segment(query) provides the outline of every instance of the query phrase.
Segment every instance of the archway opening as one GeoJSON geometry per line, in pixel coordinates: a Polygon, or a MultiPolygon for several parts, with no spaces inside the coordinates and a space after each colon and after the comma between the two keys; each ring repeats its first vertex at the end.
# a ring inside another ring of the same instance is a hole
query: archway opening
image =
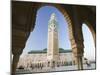
{"type": "MultiPolygon", "coordinates": [[[[95,63],[96,61],[96,54],[94,41],[92,33],[88,27],[87,24],[83,23],[82,25],[82,29],[84,41],[84,60],[86,60],[90,62],[91,63],[95,63]]],[[[85,62],[84,61],[84,63],[85,63],[85,62]]]]}
{"type": "Polygon", "coordinates": [[[34,49],[39,50],[41,50],[45,48],[47,48],[47,41],[48,27],[48,22],[52,13],[56,13],[57,21],[59,26],[58,30],[60,31],[58,32],[59,34],[58,38],[59,36],[59,48],[70,49],[71,49],[71,48],[68,32],[68,24],[65,19],[63,15],[56,7],[52,6],[44,6],[40,8],[37,13],[36,21],[35,25],[36,24],[34,29],[33,32],[31,32],[30,36],[26,44],[26,46],[24,50],[24,51],[27,50],[36,50],[34,49]],[[40,48],[39,46],[40,43],[40,48]]]}
{"type": "MultiPolygon", "coordinates": [[[[23,51],[24,51],[22,56],[24,57],[24,53],[26,57],[25,60],[27,60],[26,59],[30,61],[29,64],[31,63],[32,65],[33,61],[35,63],[41,62],[47,59],[47,46],[48,42],[47,44],[48,36],[48,22],[52,13],[55,13],[56,15],[57,20],[58,24],[58,30],[59,46],[59,57],[61,61],[65,62],[66,63],[63,65],[67,66],[69,65],[66,65],[66,64],[71,62],[72,60],[72,51],[70,42],[68,32],[68,25],[67,21],[66,21],[64,16],[63,13],[60,12],[56,7],[50,6],[44,6],[40,8],[37,12],[36,23],[34,24],[36,24],[34,29],[32,33],[31,31],[31,33],[26,44],[26,46],[23,51]]],[[[44,64],[45,64],[45,62],[41,63],[44,64]]],[[[26,63],[28,62],[24,62],[26,63]]],[[[57,61],[56,63],[58,63],[57,61]]],[[[60,65],[59,63],[58,65],[60,65]]]]}

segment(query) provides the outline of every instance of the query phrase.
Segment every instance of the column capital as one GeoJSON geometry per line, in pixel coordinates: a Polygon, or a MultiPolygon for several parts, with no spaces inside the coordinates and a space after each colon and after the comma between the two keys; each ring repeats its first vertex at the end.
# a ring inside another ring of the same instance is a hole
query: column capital
{"type": "Polygon", "coordinates": [[[22,48],[17,48],[12,50],[12,54],[16,56],[20,56],[22,54],[23,50],[22,48]]]}

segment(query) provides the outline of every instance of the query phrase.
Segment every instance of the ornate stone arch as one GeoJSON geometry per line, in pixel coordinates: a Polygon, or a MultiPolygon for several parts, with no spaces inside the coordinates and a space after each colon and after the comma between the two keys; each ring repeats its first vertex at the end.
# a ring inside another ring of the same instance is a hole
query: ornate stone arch
{"type": "Polygon", "coordinates": [[[59,4],[55,4],[43,3],[44,4],[39,4],[37,7],[37,12],[41,7],[46,6],[52,6],[57,8],[63,15],[65,19],[68,24],[69,36],[71,44],[73,50],[73,54],[77,65],[78,65],[78,69],[83,69],[82,65],[83,67],[82,63],[83,50],[83,40],[81,30],[80,32],[81,28],[80,30],[81,26],[80,27],[81,24],[79,23],[81,23],[79,19],[77,14],[78,14],[76,10],[77,7],[70,6],[70,8],[68,5],[68,8],[66,8],[59,4]],[[79,30],[77,30],[78,27],[79,30]],[[80,51],[81,49],[82,51],[80,51]],[[79,37],[81,38],[78,38],[79,37]]]}
{"type": "MultiPolygon", "coordinates": [[[[82,23],[85,23],[87,27],[88,27],[92,34],[94,42],[95,48],[96,46],[96,32],[93,27],[93,25],[88,21],[86,20],[82,23]]],[[[83,25],[82,24],[82,26],[83,26],[83,25]]]]}

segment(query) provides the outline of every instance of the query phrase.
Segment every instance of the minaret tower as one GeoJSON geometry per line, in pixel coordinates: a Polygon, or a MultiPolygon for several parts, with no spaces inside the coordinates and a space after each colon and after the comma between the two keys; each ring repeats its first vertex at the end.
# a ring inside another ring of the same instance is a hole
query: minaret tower
{"type": "Polygon", "coordinates": [[[59,47],[58,43],[59,45],[58,40],[58,27],[55,13],[52,13],[48,24],[48,41],[47,54],[47,59],[49,63],[49,66],[54,67],[56,66],[59,59],[59,47]]]}

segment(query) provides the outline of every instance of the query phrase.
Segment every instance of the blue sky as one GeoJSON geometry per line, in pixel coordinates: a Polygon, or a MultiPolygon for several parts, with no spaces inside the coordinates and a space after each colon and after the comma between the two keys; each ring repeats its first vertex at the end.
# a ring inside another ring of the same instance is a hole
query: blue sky
{"type": "MultiPolygon", "coordinates": [[[[56,15],[57,20],[58,24],[58,29],[59,33],[58,31],[59,38],[58,36],[59,40],[59,47],[62,48],[67,49],[71,49],[71,45],[70,44],[68,30],[68,26],[67,22],[66,22],[64,17],[60,11],[54,7],[49,6],[46,6],[42,7],[38,10],[37,15],[35,26],[33,33],[32,31],[29,38],[27,41],[25,49],[24,47],[24,52],[27,52],[33,50],[44,50],[42,49],[47,48],[47,42],[48,26],[48,22],[52,13],[55,13],[56,15]]],[[[85,51],[84,56],[89,58],[90,59],[91,59],[95,58],[95,51],[93,39],[91,33],[86,25],[84,24],[82,28],[83,30],[84,36],[83,34],[84,38],[84,42],[85,46],[84,51],[85,51]]]]}
{"type": "Polygon", "coordinates": [[[89,29],[86,25],[87,24],[83,24],[82,28],[84,40],[84,56],[90,59],[95,59],[95,48],[94,41],[92,35],[92,34],[89,29]]]}

